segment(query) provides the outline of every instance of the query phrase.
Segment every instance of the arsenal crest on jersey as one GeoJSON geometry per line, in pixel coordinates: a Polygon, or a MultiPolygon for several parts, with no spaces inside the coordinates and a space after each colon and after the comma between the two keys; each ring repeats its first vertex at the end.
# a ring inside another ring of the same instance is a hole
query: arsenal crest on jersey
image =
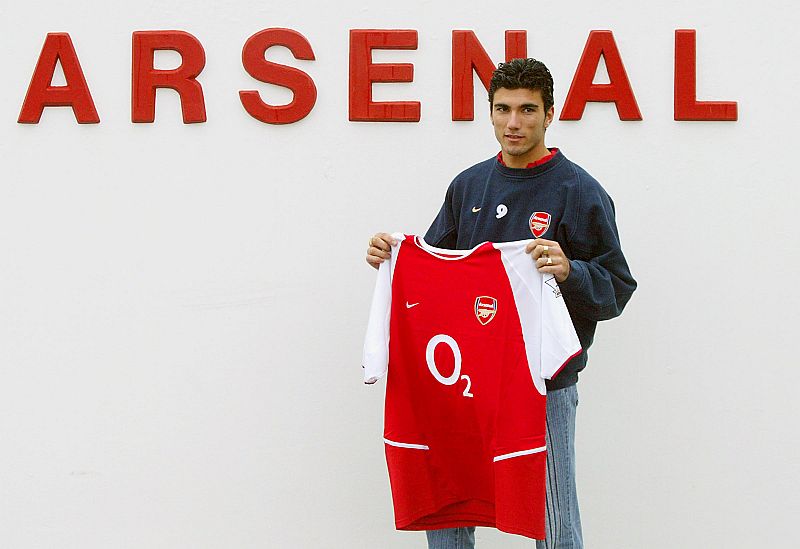
{"type": "Polygon", "coordinates": [[[482,325],[486,325],[494,318],[497,311],[497,301],[495,298],[487,296],[481,296],[475,299],[475,314],[478,320],[482,325]]]}
{"type": "Polygon", "coordinates": [[[537,238],[539,238],[546,232],[550,225],[551,219],[551,215],[546,212],[534,212],[531,216],[529,222],[531,233],[537,238]]]}

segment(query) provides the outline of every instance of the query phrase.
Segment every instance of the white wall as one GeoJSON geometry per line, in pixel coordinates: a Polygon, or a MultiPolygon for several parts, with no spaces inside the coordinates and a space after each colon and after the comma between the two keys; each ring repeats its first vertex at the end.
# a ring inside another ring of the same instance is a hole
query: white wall
{"type": "MultiPolygon", "coordinates": [[[[578,435],[579,493],[588,548],[720,548],[789,547],[800,506],[795,391],[800,381],[794,350],[798,315],[796,218],[800,203],[793,174],[797,154],[798,8],[786,0],[735,6],[725,2],[643,4],[629,0],[554,4],[462,2],[458,8],[417,0],[380,5],[348,0],[337,3],[180,2],[66,4],[54,1],[0,6],[0,307],[0,546],[16,549],[350,547],[424,547],[423,534],[395,532],[381,438],[383,387],[363,387],[359,359],[374,273],[363,261],[367,236],[378,230],[425,231],[453,175],[497,151],[480,89],[476,89],[476,121],[455,123],[450,120],[450,32],[472,28],[495,60],[502,58],[504,29],[528,29],[529,54],[546,61],[555,76],[558,114],[590,29],[612,29],[645,120],[621,123],[611,104],[589,104],[581,122],[555,122],[546,141],[589,170],[614,197],[624,248],[640,287],[622,318],[600,325],[588,369],[581,378],[578,435]],[[183,126],[176,94],[159,91],[155,125],[130,123],[130,41],[133,30],[184,29],[202,41],[208,61],[202,76],[209,122],[183,126]],[[352,123],[347,120],[348,30],[354,28],[411,28],[420,31],[417,51],[376,52],[376,61],[399,60],[415,63],[415,83],[376,86],[376,99],[421,100],[422,118],[419,124],[352,123]],[[317,61],[295,61],[285,49],[270,50],[268,57],[304,69],[316,80],[317,106],[305,120],[288,126],[268,126],[248,117],[238,100],[238,89],[261,89],[272,102],[289,101],[288,92],[254,82],[240,66],[241,47],[251,34],[268,27],[292,27],[311,41],[317,61]],[[70,32],[102,121],[99,125],[79,126],[68,108],[48,108],[38,126],[15,123],[46,32],[70,32]],[[674,122],[672,115],[673,41],[675,28],[697,29],[699,99],[738,101],[739,121],[730,123],[674,122]]],[[[531,547],[524,539],[481,528],[479,547],[531,547]]]]}

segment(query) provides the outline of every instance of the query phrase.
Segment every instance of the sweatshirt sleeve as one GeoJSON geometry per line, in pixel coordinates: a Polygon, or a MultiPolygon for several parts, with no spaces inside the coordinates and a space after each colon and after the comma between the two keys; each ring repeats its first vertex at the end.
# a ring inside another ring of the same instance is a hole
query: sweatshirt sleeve
{"type": "Polygon", "coordinates": [[[577,208],[572,212],[574,216],[569,223],[567,238],[569,249],[570,273],[567,279],[559,285],[572,314],[589,320],[598,321],[613,318],[620,314],[637,286],[622,251],[615,219],[615,210],[611,198],[593,178],[584,173],[584,180],[580,188],[577,208]]]}
{"type": "Polygon", "coordinates": [[[433,246],[442,248],[455,249],[457,240],[458,213],[455,208],[453,199],[455,182],[454,180],[448,188],[445,198],[440,210],[424,237],[425,242],[433,246]]]}

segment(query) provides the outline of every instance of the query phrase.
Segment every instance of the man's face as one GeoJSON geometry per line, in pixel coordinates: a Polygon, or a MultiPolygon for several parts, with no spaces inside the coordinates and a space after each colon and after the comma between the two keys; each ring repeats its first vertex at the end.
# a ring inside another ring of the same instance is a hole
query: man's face
{"type": "Polygon", "coordinates": [[[545,129],[553,119],[553,106],[545,112],[541,91],[523,88],[515,89],[499,88],[495,92],[491,109],[491,118],[497,139],[504,154],[504,160],[511,167],[523,167],[548,153],[544,143],[545,129]]]}

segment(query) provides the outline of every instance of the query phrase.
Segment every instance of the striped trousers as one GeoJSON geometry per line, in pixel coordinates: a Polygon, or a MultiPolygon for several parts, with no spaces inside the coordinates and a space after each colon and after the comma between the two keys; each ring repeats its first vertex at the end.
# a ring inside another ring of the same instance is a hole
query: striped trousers
{"type": "MultiPolygon", "coordinates": [[[[536,549],[583,549],[583,544],[575,481],[575,420],[578,401],[577,387],[574,385],[563,389],[547,392],[547,415],[546,441],[548,452],[547,456],[546,501],[546,541],[536,541],[536,549]]],[[[473,549],[475,545],[475,527],[467,527],[426,531],[429,549],[473,549]]]]}

